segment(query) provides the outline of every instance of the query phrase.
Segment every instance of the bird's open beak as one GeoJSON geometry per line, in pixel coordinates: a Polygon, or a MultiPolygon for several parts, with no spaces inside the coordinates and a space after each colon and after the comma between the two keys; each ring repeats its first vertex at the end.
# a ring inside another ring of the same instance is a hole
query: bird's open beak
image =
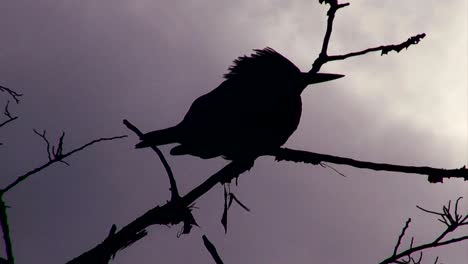
{"type": "Polygon", "coordinates": [[[345,75],[338,74],[322,73],[315,73],[317,74],[313,74],[313,75],[310,79],[310,84],[317,83],[319,83],[333,80],[341,78],[345,76],[345,75]]]}

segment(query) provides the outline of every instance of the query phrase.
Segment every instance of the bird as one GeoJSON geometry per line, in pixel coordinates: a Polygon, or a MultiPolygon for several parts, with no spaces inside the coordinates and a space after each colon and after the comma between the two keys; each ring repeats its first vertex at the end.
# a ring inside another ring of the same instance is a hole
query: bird
{"type": "Polygon", "coordinates": [[[301,94],[306,87],[312,84],[334,80],[345,76],[340,74],[301,72],[299,68],[285,57],[270,47],[262,49],[255,49],[252,55],[238,57],[228,69],[223,81],[218,87],[194,100],[188,111],[181,122],[171,127],[146,133],[141,136],[141,141],[134,147],[141,148],[170,144],[178,144],[170,150],[170,155],[190,155],[206,159],[221,157],[227,160],[254,160],[260,156],[270,154],[284,144],[297,128],[300,122],[302,110],[301,94]]]}

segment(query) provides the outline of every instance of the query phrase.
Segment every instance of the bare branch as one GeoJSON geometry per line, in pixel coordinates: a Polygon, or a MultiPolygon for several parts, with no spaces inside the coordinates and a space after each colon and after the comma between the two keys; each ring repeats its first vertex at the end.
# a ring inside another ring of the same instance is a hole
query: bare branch
{"type": "Polygon", "coordinates": [[[46,148],[48,160],[51,161],[53,159],[51,153],[50,148],[50,143],[46,136],[46,130],[43,130],[43,133],[39,133],[37,130],[33,129],[33,132],[40,137],[41,137],[46,144],[46,148]]]}
{"type": "Polygon", "coordinates": [[[213,258],[216,264],[222,264],[224,263],[218,253],[215,246],[214,246],[208,238],[204,235],[203,234],[202,238],[205,246],[209,252],[210,254],[213,258]]]}
{"type": "MultiPolygon", "coordinates": [[[[411,241],[410,248],[399,253],[398,252],[398,248],[400,244],[405,232],[408,227],[410,219],[407,221],[405,226],[398,240],[397,244],[391,257],[387,258],[379,264],[400,263],[410,263],[417,264],[421,263],[422,259],[422,251],[429,248],[433,248],[455,243],[466,240],[468,240],[468,236],[463,236],[455,238],[448,240],[442,241],[446,236],[448,234],[456,230],[456,229],[464,224],[462,215],[457,212],[458,206],[457,204],[460,199],[458,197],[454,212],[450,212],[450,205],[444,206],[441,213],[425,209],[419,206],[417,208],[429,214],[436,215],[444,218],[445,219],[452,219],[448,221],[446,220],[442,221],[439,219],[437,219],[447,225],[446,229],[436,238],[431,242],[426,243],[418,246],[413,246],[413,238],[411,241]],[[418,259],[413,258],[411,255],[417,253],[421,253],[418,259]],[[409,259],[404,260],[405,256],[409,259]],[[457,215],[461,217],[453,217],[457,215]]],[[[437,264],[438,257],[435,262],[437,264]]]]}
{"type": "Polygon", "coordinates": [[[4,110],[4,114],[7,118],[7,120],[1,123],[0,122],[0,127],[2,127],[7,124],[17,119],[19,117],[15,116],[12,116],[10,112],[9,111],[8,106],[9,108],[9,102],[8,100],[4,110]]]}
{"type": "Polygon", "coordinates": [[[0,225],[2,230],[6,253],[6,258],[5,263],[8,264],[14,264],[15,261],[14,258],[12,243],[11,239],[9,226],[7,212],[7,208],[8,208],[4,202],[3,196],[4,192],[0,192],[0,225]]]}
{"type": "Polygon", "coordinates": [[[388,45],[371,48],[362,51],[347,53],[349,54],[340,55],[336,55],[328,56],[327,58],[327,62],[330,61],[342,60],[346,59],[350,57],[360,56],[371,52],[375,52],[380,51],[381,55],[385,55],[389,53],[390,51],[394,51],[398,53],[402,50],[404,49],[408,49],[411,45],[415,45],[419,43],[426,35],[427,34],[423,33],[411,37],[406,41],[396,45],[388,45]]]}
{"type": "Polygon", "coordinates": [[[317,165],[321,162],[327,162],[337,164],[349,165],[358,168],[369,169],[379,171],[391,171],[405,173],[428,175],[428,181],[432,183],[443,182],[443,178],[461,178],[468,181],[468,169],[464,166],[458,169],[446,169],[427,167],[407,166],[373,162],[356,160],[348,158],[323,154],[291,149],[285,148],[281,148],[269,155],[274,156],[277,161],[288,161],[308,163],[315,165],[317,165]]]}
{"type": "Polygon", "coordinates": [[[0,92],[5,92],[9,94],[15,101],[17,103],[19,103],[19,97],[23,96],[22,95],[11,89],[0,85],[0,92]]]}
{"type": "MultiPolygon", "coordinates": [[[[145,232],[146,228],[152,225],[174,225],[183,222],[186,233],[191,229],[185,229],[196,224],[191,213],[191,205],[200,197],[206,193],[219,183],[223,184],[231,182],[235,178],[252,167],[254,162],[253,160],[240,160],[238,161],[233,161],[217,172],[184,196],[179,199],[171,200],[162,206],[156,206],[127,225],[113,235],[97,245],[93,248],[70,261],[67,263],[103,263],[99,261],[110,260],[110,256],[114,255],[126,245],[130,239],[134,239],[133,242],[135,242],[135,235],[141,232],[145,232]]],[[[131,123],[127,121],[131,128],[131,123]]]]}
{"type": "MultiPolygon", "coordinates": [[[[28,178],[29,176],[33,175],[55,163],[60,162],[64,159],[72,155],[77,152],[81,151],[86,148],[97,143],[105,141],[110,141],[127,137],[126,134],[122,136],[118,136],[106,138],[101,138],[93,140],[73,150],[66,153],[59,153],[60,155],[55,156],[46,163],[36,168],[29,171],[22,175],[17,177],[17,179],[10,184],[0,191],[4,193],[10,190],[17,185],[28,178]]],[[[45,136],[45,130],[44,132],[44,138],[45,136]]],[[[36,133],[40,135],[40,133],[36,133]]],[[[63,143],[63,136],[62,141],[63,143]]]]}
{"type": "MultiPolygon", "coordinates": [[[[176,181],[174,175],[170,166],[167,160],[164,156],[162,152],[159,148],[155,146],[151,146],[151,149],[157,154],[165,169],[169,179],[170,185],[171,196],[171,200],[180,198],[176,181]]],[[[132,131],[141,139],[143,135],[143,133],[137,128],[127,120],[123,120],[124,125],[129,129],[132,131]]]]}
{"type": "Polygon", "coordinates": [[[335,16],[336,11],[341,8],[349,5],[349,3],[340,4],[339,5],[337,0],[319,0],[319,3],[323,3],[331,5],[327,13],[328,18],[327,21],[327,26],[323,42],[321,51],[318,57],[313,64],[313,66],[310,72],[316,73],[320,70],[321,66],[327,62],[326,59],[328,57],[327,53],[328,51],[328,47],[331,36],[331,35],[333,28],[333,24],[335,16]]]}
{"type": "Polygon", "coordinates": [[[396,244],[394,250],[393,255],[396,255],[398,251],[398,247],[400,246],[402,238],[404,237],[405,233],[405,232],[408,228],[411,221],[411,218],[408,218],[408,219],[405,224],[405,225],[402,230],[401,234],[399,236],[396,244]]]}
{"type": "Polygon", "coordinates": [[[244,204],[232,193],[230,193],[230,200],[232,204],[232,200],[233,200],[246,211],[249,212],[250,212],[250,209],[244,204]]]}
{"type": "Polygon", "coordinates": [[[349,3],[339,4],[337,0],[319,0],[319,3],[323,3],[331,5],[327,13],[328,17],[326,30],[323,42],[321,51],[318,56],[314,62],[310,71],[309,72],[313,73],[317,73],[324,64],[331,61],[344,60],[350,57],[360,56],[368,53],[373,52],[380,51],[382,56],[389,53],[389,52],[394,51],[398,53],[402,50],[408,48],[412,45],[418,44],[426,35],[425,33],[418,34],[409,38],[405,41],[399,44],[382,45],[377,47],[371,48],[366,49],[361,51],[353,52],[342,55],[328,55],[328,47],[330,40],[336,11],[341,8],[349,5],[349,3]]]}

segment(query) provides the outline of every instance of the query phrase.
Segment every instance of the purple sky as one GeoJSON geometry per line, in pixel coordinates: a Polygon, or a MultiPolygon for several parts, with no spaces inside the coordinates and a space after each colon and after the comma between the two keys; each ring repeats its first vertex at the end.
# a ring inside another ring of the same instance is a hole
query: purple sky
{"type": "MultiPolygon", "coordinates": [[[[17,263],[62,263],[80,254],[104,238],[112,224],[121,227],[151,208],[169,199],[168,183],[162,166],[151,151],[133,149],[137,139],[120,123],[125,117],[145,131],[172,126],[181,119],[194,99],[216,87],[234,58],[251,52],[253,48],[273,47],[306,71],[319,52],[325,27],[326,9],[315,0],[269,1],[89,0],[14,0],[0,3],[0,84],[25,93],[21,104],[9,108],[21,118],[0,130],[1,185],[5,185],[21,174],[47,161],[44,143],[31,131],[46,129],[53,140],[66,130],[66,151],[97,137],[131,134],[129,138],[93,147],[68,159],[71,168],[60,164],[35,175],[6,195],[17,263]]],[[[327,64],[322,71],[346,74],[344,79],[311,87],[303,93],[303,113],[300,127],[285,145],[289,147],[371,161],[452,168],[467,164],[467,1],[404,0],[352,0],[350,6],[338,12],[330,48],[332,54],[349,52],[383,44],[399,43],[412,35],[424,32],[428,35],[420,44],[400,53],[381,57],[377,54],[327,64]]],[[[199,200],[194,214],[200,226],[189,235],[176,238],[179,227],[152,227],[145,239],[117,255],[114,263],[211,263],[201,238],[205,233],[215,245],[226,263],[377,263],[390,255],[402,226],[409,216],[413,219],[409,232],[417,244],[433,239],[444,228],[436,220],[416,209],[415,205],[437,210],[450,199],[465,196],[460,209],[468,213],[468,183],[451,179],[442,184],[429,184],[424,176],[374,172],[335,165],[347,178],[321,167],[283,162],[264,157],[258,160],[254,168],[239,179],[239,185],[231,189],[252,211],[248,213],[235,206],[229,211],[229,229],[226,236],[220,223],[223,205],[222,189],[219,185],[199,200]]],[[[222,159],[202,160],[197,158],[168,156],[183,194],[228,163],[222,159]]],[[[445,264],[462,264],[468,261],[467,242],[425,253],[427,263],[431,263],[437,254],[445,264]]]]}

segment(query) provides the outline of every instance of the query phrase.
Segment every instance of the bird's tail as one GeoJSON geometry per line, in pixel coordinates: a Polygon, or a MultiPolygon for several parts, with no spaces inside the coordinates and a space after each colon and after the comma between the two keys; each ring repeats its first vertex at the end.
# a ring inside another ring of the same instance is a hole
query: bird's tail
{"type": "Polygon", "coordinates": [[[145,134],[140,138],[141,140],[142,141],[135,145],[136,148],[144,148],[148,147],[153,146],[163,145],[177,142],[178,140],[179,130],[177,126],[173,126],[175,127],[171,127],[164,129],[153,131],[145,134]]]}

